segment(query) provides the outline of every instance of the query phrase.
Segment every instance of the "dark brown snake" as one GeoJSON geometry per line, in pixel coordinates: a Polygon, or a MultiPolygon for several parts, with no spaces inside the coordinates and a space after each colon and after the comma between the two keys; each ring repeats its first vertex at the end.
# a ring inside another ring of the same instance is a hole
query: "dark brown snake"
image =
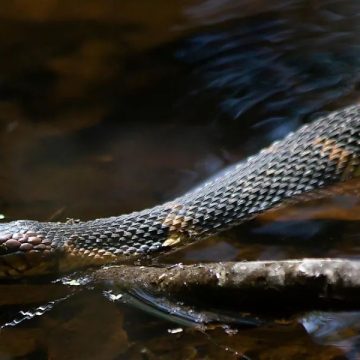
{"type": "Polygon", "coordinates": [[[360,176],[360,105],[334,112],[300,128],[299,130],[233,167],[228,171],[193,191],[162,205],[125,215],[83,222],[63,223],[40,222],[23,220],[0,224],[0,278],[5,278],[47,274],[68,271],[88,266],[123,262],[146,257],[152,254],[178,247],[220,232],[251,218],[260,213],[280,205],[285,201],[305,196],[317,196],[328,188],[360,176]]]}

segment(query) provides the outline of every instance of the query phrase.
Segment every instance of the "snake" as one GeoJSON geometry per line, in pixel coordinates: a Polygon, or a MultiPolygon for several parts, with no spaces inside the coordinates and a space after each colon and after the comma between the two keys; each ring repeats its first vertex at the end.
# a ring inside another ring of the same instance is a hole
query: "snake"
{"type": "Polygon", "coordinates": [[[172,200],[151,208],[123,215],[84,221],[50,222],[40,222],[33,220],[19,220],[0,224],[0,278],[6,279],[64,273],[85,268],[120,263],[138,262],[144,259],[151,259],[160,253],[176,249],[221,232],[253,218],[266,210],[276,209],[284,204],[306,198],[317,198],[343,184],[355,181],[360,177],[360,105],[352,105],[319,117],[313,121],[304,125],[281,140],[276,141],[256,154],[239,162],[196,188],[172,200]]]}

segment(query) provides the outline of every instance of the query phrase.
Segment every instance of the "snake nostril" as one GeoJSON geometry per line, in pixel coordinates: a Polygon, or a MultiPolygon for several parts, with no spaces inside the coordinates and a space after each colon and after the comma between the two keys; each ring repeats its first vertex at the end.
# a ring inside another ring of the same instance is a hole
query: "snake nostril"
{"type": "Polygon", "coordinates": [[[21,242],[11,237],[5,236],[7,237],[1,237],[0,246],[0,255],[3,255],[15,252],[16,251],[18,251],[21,245],[21,242]]]}

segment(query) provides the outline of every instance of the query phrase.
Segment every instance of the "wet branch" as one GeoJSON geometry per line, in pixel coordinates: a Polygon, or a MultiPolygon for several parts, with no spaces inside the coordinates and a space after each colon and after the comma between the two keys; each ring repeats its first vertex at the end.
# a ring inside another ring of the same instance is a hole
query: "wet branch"
{"type": "Polygon", "coordinates": [[[313,308],[318,306],[360,307],[360,261],[355,261],[339,259],[303,259],[300,260],[237,262],[211,263],[190,265],[175,265],[166,267],[116,266],[102,269],[94,272],[94,281],[100,284],[120,287],[123,291],[137,289],[159,296],[174,297],[194,304],[198,303],[230,305],[243,308],[267,309],[277,307],[283,308],[296,306],[313,308]]]}

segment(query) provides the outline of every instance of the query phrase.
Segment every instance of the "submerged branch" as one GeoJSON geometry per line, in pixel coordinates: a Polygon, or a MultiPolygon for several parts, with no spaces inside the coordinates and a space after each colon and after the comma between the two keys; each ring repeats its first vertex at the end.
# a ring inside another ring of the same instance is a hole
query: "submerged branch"
{"type": "Polygon", "coordinates": [[[295,307],[340,306],[360,307],[360,261],[355,261],[340,259],[304,259],[300,260],[264,261],[211,263],[188,265],[180,264],[166,267],[118,266],[104,268],[95,272],[94,281],[103,286],[119,286],[123,291],[138,289],[159,296],[175,297],[193,304],[221,305],[226,306],[232,305],[242,309],[246,308],[256,309],[285,308],[291,309],[295,307]]]}

